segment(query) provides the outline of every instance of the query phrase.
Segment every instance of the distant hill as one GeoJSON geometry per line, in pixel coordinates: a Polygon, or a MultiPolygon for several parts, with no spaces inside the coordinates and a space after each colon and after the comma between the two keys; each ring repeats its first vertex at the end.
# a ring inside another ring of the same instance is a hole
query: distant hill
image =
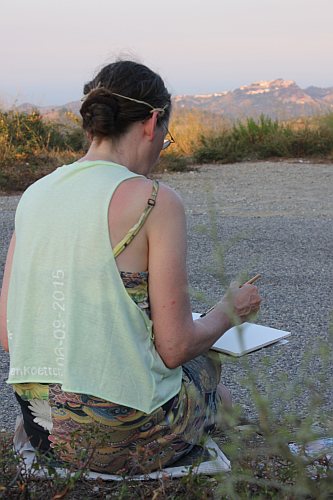
{"type": "Polygon", "coordinates": [[[190,95],[176,96],[174,99],[175,106],[181,108],[198,108],[220,114],[232,119],[250,116],[257,117],[261,114],[267,115],[273,118],[286,119],[291,117],[309,115],[325,112],[329,110],[333,110],[333,87],[323,89],[316,87],[310,87],[304,90],[300,89],[295,82],[281,79],[254,82],[250,85],[246,85],[229,92],[223,92],[219,94],[201,95],[190,95]]]}
{"type": "Polygon", "coordinates": [[[29,103],[23,103],[15,108],[19,111],[28,111],[34,109],[38,109],[43,116],[48,119],[53,120],[62,120],[64,113],[69,111],[79,116],[79,111],[82,104],[81,101],[73,101],[75,102],[70,102],[64,105],[59,106],[55,105],[51,106],[36,106],[29,103]]]}
{"type": "Polygon", "coordinates": [[[67,103],[63,106],[52,106],[40,108],[41,113],[45,116],[46,116],[50,119],[56,119],[60,118],[59,114],[60,115],[67,111],[69,111],[79,116],[80,116],[79,110],[80,110],[82,103],[81,101],[75,101],[67,103]]]}
{"type": "MultiPolygon", "coordinates": [[[[311,86],[303,90],[293,81],[285,81],[281,78],[269,81],[258,81],[231,91],[205,95],[180,95],[173,98],[175,108],[185,108],[190,109],[195,108],[219,114],[232,119],[247,117],[259,117],[262,113],[272,118],[285,119],[297,116],[306,116],[331,111],[333,112],[333,87],[323,88],[311,86]]],[[[66,111],[70,111],[78,115],[81,105],[81,101],[74,101],[61,106],[37,107],[43,115],[49,119],[61,119],[66,111]]],[[[36,107],[30,104],[24,103],[16,108],[23,111],[36,107]]]]}
{"type": "Polygon", "coordinates": [[[311,86],[304,90],[304,92],[305,92],[314,99],[318,99],[323,100],[329,104],[333,104],[333,87],[325,88],[311,86]]]}

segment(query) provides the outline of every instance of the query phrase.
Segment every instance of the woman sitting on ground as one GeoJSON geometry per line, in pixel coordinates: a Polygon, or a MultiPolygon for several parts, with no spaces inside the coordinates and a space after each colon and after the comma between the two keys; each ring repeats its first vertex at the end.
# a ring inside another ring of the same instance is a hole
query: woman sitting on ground
{"type": "Polygon", "coordinates": [[[87,154],[77,162],[60,168],[32,185],[23,195],[16,211],[15,230],[8,252],[1,296],[1,343],[10,354],[10,370],[8,383],[12,384],[23,415],[24,427],[32,445],[45,453],[52,447],[63,462],[75,463],[76,450],[87,445],[80,435],[93,425],[95,449],[90,466],[92,470],[109,473],[139,470],[135,464],[142,459],[147,470],[154,470],[172,463],[192,449],[204,435],[214,429],[224,408],[231,404],[229,392],[219,384],[221,369],[219,356],[208,349],[232,326],[228,311],[232,308],[242,322],[250,312],[257,312],[261,299],[255,286],[234,284],[232,305],[229,292],[205,318],[192,321],[186,265],[186,221],[182,201],[172,189],[147,179],[162,150],[170,144],[168,129],[172,100],[161,78],[145,66],[129,61],[120,61],[106,66],[84,88],[85,97],[81,110],[83,125],[91,144],[87,154]]]}

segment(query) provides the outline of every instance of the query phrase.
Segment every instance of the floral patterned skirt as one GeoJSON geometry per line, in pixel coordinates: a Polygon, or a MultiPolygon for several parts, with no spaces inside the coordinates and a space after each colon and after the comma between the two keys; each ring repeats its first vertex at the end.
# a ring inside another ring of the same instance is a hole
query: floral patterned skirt
{"type": "Polygon", "coordinates": [[[51,448],[58,460],[78,466],[77,458],[81,451],[92,455],[88,466],[92,470],[103,473],[129,473],[150,472],[169,465],[188,452],[198,443],[204,435],[213,431],[221,416],[222,402],[216,388],[220,381],[221,366],[219,355],[213,351],[208,352],[186,363],[183,367],[182,385],[179,394],[151,414],[146,414],[140,411],[113,403],[88,395],[64,392],[59,384],[50,384],[28,383],[14,385],[14,390],[22,410],[25,429],[32,445],[45,453],[51,448]]]}
{"type": "MultiPolygon", "coordinates": [[[[58,460],[75,465],[79,452],[91,453],[90,469],[101,473],[141,472],[140,464],[144,464],[144,471],[149,472],[171,464],[188,452],[200,441],[204,434],[212,431],[220,418],[222,405],[217,389],[220,380],[221,366],[219,355],[213,351],[208,352],[186,363],[182,368],[182,382],[179,394],[152,413],[148,414],[89,395],[64,392],[59,384],[22,383],[14,385],[15,395],[21,407],[25,430],[33,447],[45,453],[51,448],[58,460]]],[[[135,273],[121,271],[120,275],[126,290],[133,301],[150,317],[147,272],[135,273]]]]}

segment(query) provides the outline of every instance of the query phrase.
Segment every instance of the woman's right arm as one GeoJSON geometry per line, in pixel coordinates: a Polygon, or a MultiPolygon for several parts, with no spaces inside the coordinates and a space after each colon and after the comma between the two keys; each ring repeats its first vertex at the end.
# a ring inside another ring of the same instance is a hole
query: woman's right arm
{"type": "Polygon", "coordinates": [[[15,233],[14,233],[11,240],[8,251],[6,261],[1,292],[0,301],[0,337],[1,343],[5,351],[9,352],[8,340],[7,323],[7,302],[9,283],[11,271],[14,252],[15,246],[15,233]]]}
{"type": "MultiPolygon", "coordinates": [[[[187,229],[184,208],[180,197],[170,188],[161,184],[154,209],[147,220],[147,233],[149,248],[149,295],[156,349],[167,367],[174,368],[181,365],[207,351],[231,326],[231,321],[227,312],[230,300],[229,295],[222,298],[220,305],[205,317],[193,322],[192,315],[186,265],[187,241],[187,229]]],[[[255,286],[249,285],[239,288],[239,284],[234,283],[232,291],[232,307],[243,322],[249,313],[258,311],[261,299],[255,286]]]]}

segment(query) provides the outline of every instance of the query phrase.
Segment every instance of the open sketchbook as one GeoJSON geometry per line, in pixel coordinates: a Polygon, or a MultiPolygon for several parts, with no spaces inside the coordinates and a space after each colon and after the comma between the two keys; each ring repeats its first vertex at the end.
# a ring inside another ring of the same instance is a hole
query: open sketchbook
{"type": "MultiPolygon", "coordinates": [[[[243,323],[240,328],[234,327],[228,330],[223,336],[218,339],[211,349],[234,356],[239,357],[277,342],[284,343],[286,337],[290,336],[290,332],[280,330],[260,325],[249,323],[243,323]]],[[[192,313],[193,319],[200,319],[200,314],[198,313],[192,313]]]]}

